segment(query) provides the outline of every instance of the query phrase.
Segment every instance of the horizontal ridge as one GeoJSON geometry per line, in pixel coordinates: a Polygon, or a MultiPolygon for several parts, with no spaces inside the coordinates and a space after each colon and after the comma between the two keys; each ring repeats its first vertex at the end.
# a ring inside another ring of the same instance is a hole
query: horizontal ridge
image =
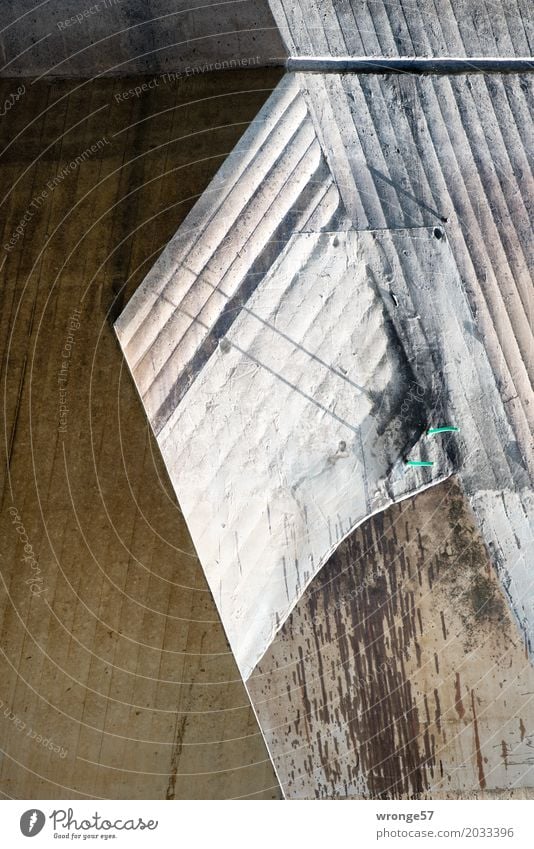
{"type": "Polygon", "coordinates": [[[286,61],[286,68],[291,72],[348,73],[352,72],[360,74],[371,73],[407,73],[430,74],[501,73],[526,73],[534,71],[534,57],[397,57],[393,58],[384,56],[376,57],[356,57],[305,56],[301,57],[289,57],[286,61]]]}

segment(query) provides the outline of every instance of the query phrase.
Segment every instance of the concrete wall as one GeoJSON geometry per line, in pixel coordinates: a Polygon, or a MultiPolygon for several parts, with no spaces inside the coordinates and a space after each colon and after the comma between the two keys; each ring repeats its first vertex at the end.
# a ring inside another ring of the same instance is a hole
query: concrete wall
{"type": "Polygon", "coordinates": [[[58,0],[2,0],[2,24],[4,28],[0,38],[1,76],[35,76],[45,74],[60,76],[126,75],[173,71],[231,60],[238,66],[279,64],[284,61],[285,51],[266,0],[228,0],[209,4],[199,0],[58,0]]]}
{"type": "MultiPolygon", "coordinates": [[[[262,738],[161,460],[111,326],[111,319],[136,288],[280,77],[276,69],[207,74],[177,82],[158,79],[158,85],[128,96],[129,88],[144,79],[18,83],[27,89],[0,125],[1,197],[0,280],[3,302],[0,318],[3,414],[8,442],[2,442],[0,513],[0,747],[0,795],[20,799],[75,798],[274,798],[280,793],[262,738]]],[[[0,81],[0,104],[13,92],[13,80],[0,81]]]]}

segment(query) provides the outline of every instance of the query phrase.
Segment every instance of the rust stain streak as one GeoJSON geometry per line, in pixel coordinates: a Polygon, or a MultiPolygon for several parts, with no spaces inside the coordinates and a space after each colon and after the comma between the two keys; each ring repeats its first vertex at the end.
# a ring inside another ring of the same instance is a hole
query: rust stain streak
{"type": "Polygon", "coordinates": [[[484,773],[482,753],[480,747],[480,740],[475,705],[474,690],[471,690],[471,696],[473,716],[473,725],[475,740],[476,759],[477,763],[479,785],[481,789],[485,789],[486,785],[486,781],[484,773]]]}
{"type": "Polygon", "coordinates": [[[506,738],[506,763],[501,755],[503,709],[507,715],[524,716],[534,685],[534,671],[523,659],[522,641],[500,599],[498,581],[488,567],[488,557],[458,483],[454,479],[375,516],[343,541],[310,585],[247,684],[288,798],[446,798],[464,794],[494,793],[523,780],[526,751],[517,752],[521,733],[528,746],[525,726],[515,724],[515,733],[506,738]],[[470,723],[468,702],[472,689],[486,708],[470,723]],[[506,655],[492,679],[482,674],[505,651],[506,655]],[[498,741],[488,748],[487,761],[480,752],[485,739],[498,741]],[[478,758],[465,756],[473,747],[474,735],[478,758]]]}
{"type": "Polygon", "coordinates": [[[455,706],[461,720],[465,715],[465,709],[463,705],[461,694],[461,686],[460,677],[459,673],[456,673],[455,694],[455,706]]]}

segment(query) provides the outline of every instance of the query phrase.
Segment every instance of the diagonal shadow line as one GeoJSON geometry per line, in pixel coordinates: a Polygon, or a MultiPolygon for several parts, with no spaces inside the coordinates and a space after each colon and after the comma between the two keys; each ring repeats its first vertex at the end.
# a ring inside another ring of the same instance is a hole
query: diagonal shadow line
{"type": "Polygon", "coordinates": [[[439,212],[433,209],[425,203],[414,196],[379,170],[368,164],[367,165],[368,169],[374,177],[385,182],[391,186],[395,191],[404,195],[411,201],[437,218],[440,222],[445,223],[443,216],[441,216],[439,212]]]}
{"type": "MultiPolygon", "coordinates": [[[[257,366],[263,369],[309,401],[315,406],[350,430],[357,435],[360,431],[360,429],[336,414],[281,375],[235,343],[227,340],[228,344],[246,357],[257,366]]],[[[196,316],[192,315],[182,307],[178,307],[162,295],[158,296],[165,300],[185,315],[192,321],[209,330],[209,326],[196,316]]],[[[164,425],[158,428],[155,423],[154,428],[158,435],[164,425]]]]}

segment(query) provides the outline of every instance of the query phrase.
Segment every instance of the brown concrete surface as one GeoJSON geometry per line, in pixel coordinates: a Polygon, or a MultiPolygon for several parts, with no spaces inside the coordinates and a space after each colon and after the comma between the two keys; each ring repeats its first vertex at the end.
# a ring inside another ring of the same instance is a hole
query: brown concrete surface
{"type": "Polygon", "coordinates": [[[532,749],[534,738],[534,671],[458,482],[452,478],[373,517],[349,535],[312,582],[247,683],[287,798],[533,798],[532,749]]]}
{"type": "MultiPolygon", "coordinates": [[[[0,248],[3,448],[10,467],[2,482],[1,526],[0,787],[3,798],[279,798],[277,781],[182,518],[110,325],[281,76],[273,70],[207,75],[154,88],[122,100],[114,98],[143,80],[27,84],[1,127],[2,238],[0,248]]],[[[2,80],[0,103],[20,85],[20,81],[2,80]]]]}

